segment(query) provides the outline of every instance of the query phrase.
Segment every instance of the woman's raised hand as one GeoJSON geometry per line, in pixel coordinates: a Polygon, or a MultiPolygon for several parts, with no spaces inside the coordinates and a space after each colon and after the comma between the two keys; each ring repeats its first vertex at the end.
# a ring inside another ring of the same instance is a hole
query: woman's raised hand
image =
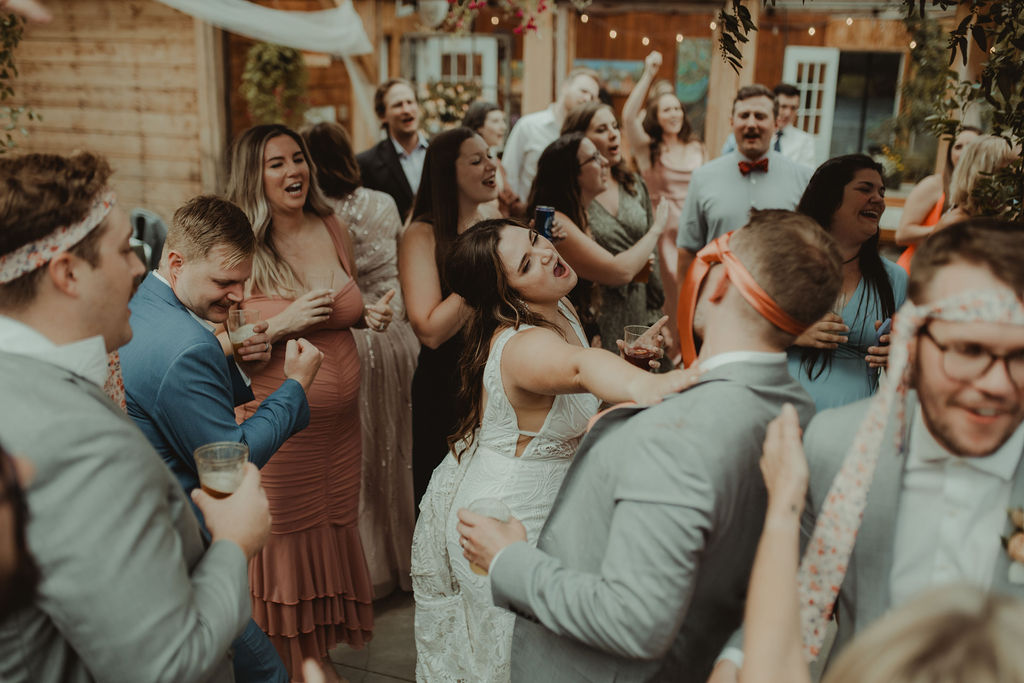
{"type": "Polygon", "coordinates": [[[393,316],[393,312],[389,304],[395,295],[397,291],[393,288],[388,290],[375,304],[364,306],[364,318],[368,328],[380,332],[385,331],[391,323],[393,316]]]}
{"type": "Polygon", "coordinates": [[[298,334],[313,325],[326,321],[331,315],[333,308],[333,290],[327,289],[318,289],[306,293],[292,302],[284,311],[273,318],[274,323],[271,327],[274,333],[272,341],[276,341],[282,337],[298,334]]]}
{"type": "Polygon", "coordinates": [[[785,510],[799,514],[803,509],[808,480],[808,466],[803,449],[798,415],[793,405],[787,403],[783,406],[782,413],[768,425],[764,442],[760,466],[769,496],[769,509],[785,510]]]}
{"type": "Polygon", "coordinates": [[[656,232],[657,236],[661,234],[667,226],[670,212],[669,202],[663,200],[658,203],[651,226],[649,230],[656,232]]]}
{"type": "Polygon", "coordinates": [[[660,52],[656,51],[652,51],[645,59],[645,70],[649,70],[651,73],[655,73],[660,67],[663,61],[663,58],[660,52]]]}

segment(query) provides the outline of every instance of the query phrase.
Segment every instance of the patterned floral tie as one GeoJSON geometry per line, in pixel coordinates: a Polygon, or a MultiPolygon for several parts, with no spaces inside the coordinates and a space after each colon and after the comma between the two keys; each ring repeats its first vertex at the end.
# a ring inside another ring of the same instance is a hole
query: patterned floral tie
{"type": "Polygon", "coordinates": [[[1024,326],[1024,304],[1009,291],[967,291],[929,306],[916,306],[908,301],[893,319],[894,338],[891,347],[886,379],[873,400],[848,453],[825,498],[798,571],[799,596],[805,655],[810,662],[817,657],[851,556],[880,451],[885,427],[891,415],[895,418],[895,451],[899,452],[905,430],[911,358],[917,336],[924,324],[933,319],[962,323],[977,322],[1005,323],[1024,326]]]}

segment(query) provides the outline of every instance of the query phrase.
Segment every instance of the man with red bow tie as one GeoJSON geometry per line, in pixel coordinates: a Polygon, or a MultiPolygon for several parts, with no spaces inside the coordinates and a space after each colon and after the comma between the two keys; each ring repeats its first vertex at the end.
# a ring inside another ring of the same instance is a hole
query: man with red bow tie
{"type": "Polygon", "coordinates": [[[795,209],[814,169],[792,162],[782,154],[771,149],[778,113],[778,103],[770,89],[756,84],[740,88],[733,102],[731,122],[738,149],[721,156],[694,171],[680,219],[677,241],[679,282],[683,282],[686,271],[698,251],[715,238],[744,226],[748,222],[751,209],[795,209]]]}

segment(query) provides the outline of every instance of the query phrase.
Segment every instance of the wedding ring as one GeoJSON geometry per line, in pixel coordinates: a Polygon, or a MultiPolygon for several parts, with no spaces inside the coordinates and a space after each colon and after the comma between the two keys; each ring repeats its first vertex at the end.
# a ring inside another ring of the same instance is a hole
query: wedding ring
{"type": "Polygon", "coordinates": [[[265,342],[265,352],[269,352],[271,348],[271,346],[269,342],[265,342]]]}

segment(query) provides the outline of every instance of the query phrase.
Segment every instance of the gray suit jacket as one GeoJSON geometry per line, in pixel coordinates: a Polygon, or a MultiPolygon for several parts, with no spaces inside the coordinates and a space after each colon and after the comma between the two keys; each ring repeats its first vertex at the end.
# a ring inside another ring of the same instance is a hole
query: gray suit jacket
{"type": "Polygon", "coordinates": [[[805,424],[814,410],[811,400],[782,364],[736,362],[710,371],[698,385],[645,410],[618,409],[598,421],[579,449],[535,549],[522,542],[505,549],[490,574],[494,602],[521,615],[516,622],[512,655],[512,681],[704,681],[721,646],[741,620],[748,578],[765,511],[766,495],[758,465],[765,427],[787,401],[795,404],[805,424]]]}
{"type": "Polygon", "coordinates": [[[59,367],[23,356],[0,352],[0,438],[8,450],[31,459],[37,473],[26,495],[30,513],[27,542],[43,573],[39,595],[33,605],[0,620],[0,679],[8,683],[82,683],[95,681],[151,682],[233,681],[228,651],[232,640],[241,632],[250,614],[246,559],[238,546],[224,540],[204,549],[195,515],[176,480],[135,425],[93,383],[59,367]]]}
{"type": "MultiPolygon", "coordinates": [[[[891,608],[890,577],[893,563],[894,537],[906,453],[894,451],[894,424],[891,420],[884,436],[875,476],[869,491],[864,515],[837,602],[837,636],[831,652],[838,653],[860,631],[868,627],[891,608]]],[[[816,516],[862,421],[871,398],[850,405],[820,413],[811,423],[806,432],[804,442],[810,468],[808,498],[802,523],[804,542],[808,540],[813,529],[816,516]]],[[[1024,585],[1009,583],[1008,576],[1010,561],[1008,555],[1000,550],[990,588],[994,592],[1024,598],[1024,585]]],[[[1024,466],[1017,466],[1010,501],[1024,501],[1024,466]]],[[[915,394],[911,394],[906,424],[910,424],[918,407],[915,394]]],[[[1011,532],[1008,519],[1003,534],[1011,532]]]]}

